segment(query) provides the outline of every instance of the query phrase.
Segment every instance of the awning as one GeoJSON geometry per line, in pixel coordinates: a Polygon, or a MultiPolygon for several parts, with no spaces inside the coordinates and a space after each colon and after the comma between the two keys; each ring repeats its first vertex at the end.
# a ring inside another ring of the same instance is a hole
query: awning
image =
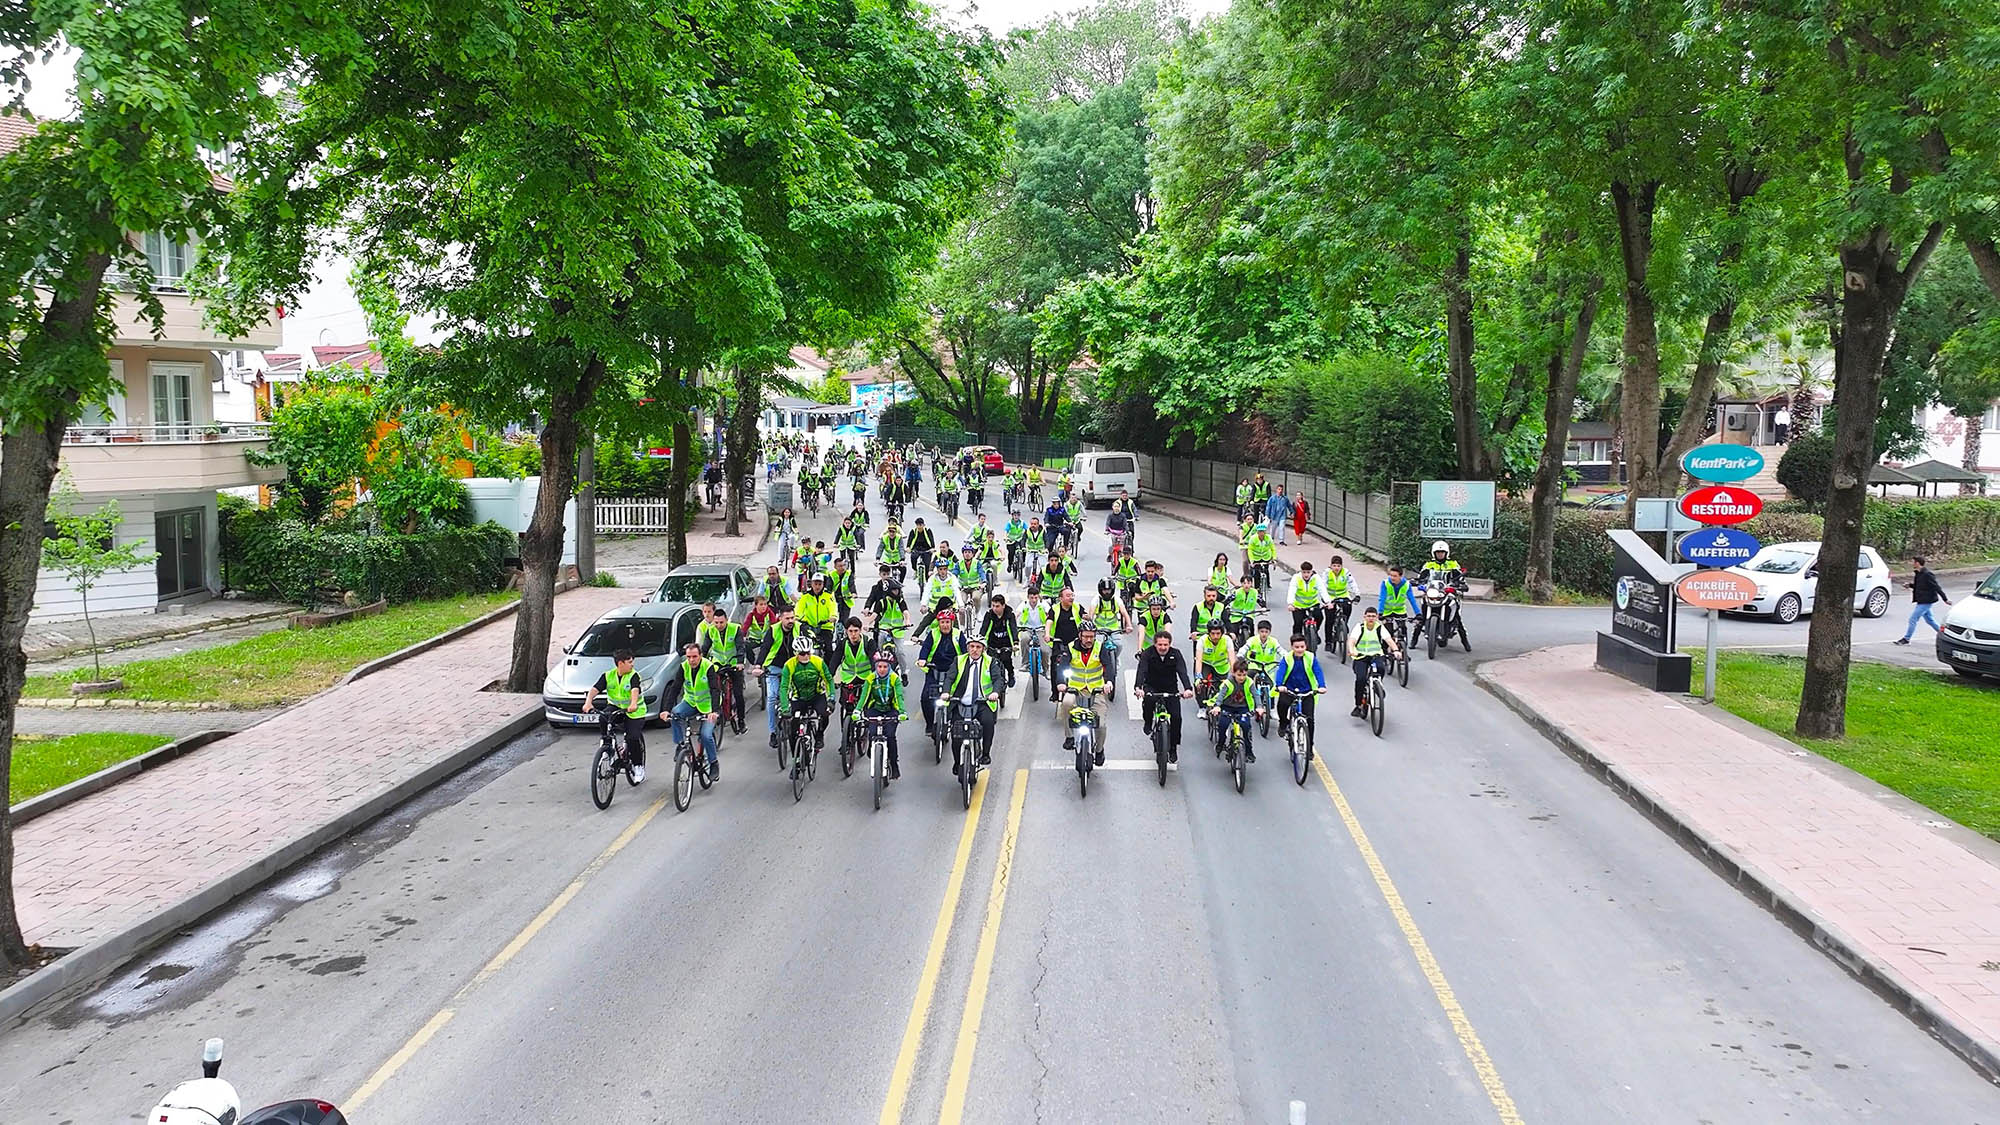
{"type": "Polygon", "coordinates": [[[1929,483],[1967,483],[1982,484],[1987,482],[1986,476],[1932,459],[1902,468],[1901,472],[1918,481],[1929,483]]]}
{"type": "Polygon", "coordinates": [[[1919,485],[1924,483],[1924,479],[1910,474],[1896,467],[1878,463],[1870,467],[1867,485],[1872,486],[1905,485],[1919,485]]]}

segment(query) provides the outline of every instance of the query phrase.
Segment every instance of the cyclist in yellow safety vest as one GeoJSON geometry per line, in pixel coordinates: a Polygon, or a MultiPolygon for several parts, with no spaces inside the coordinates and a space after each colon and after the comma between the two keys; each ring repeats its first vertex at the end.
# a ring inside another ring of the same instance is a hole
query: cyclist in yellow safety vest
{"type": "Polygon", "coordinates": [[[1295,701],[1307,722],[1307,752],[1310,757],[1316,732],[1315,704],[1317,695],[1323,692],[1325,687],[1322,671],[1317,655],[1308,651],[1304,633],[1293,633],[1289,650],[1280,659],[1273,673],[1273,682],[1282,693],[1280,701],[1295,701]]]}
{"type": "Polygon", "coordinates": [[[705,654],[716,663],[730,693],[729,701],[734,707],[733,714],[739,722],[744,714],[743,642],[744,626],[730,621],[726,612],[717,603],[709,602],[704,607],[707,619],[698,627],[696,639],[705,654]]]}
{"type": "Polygon", "coordinates": [[[1275,559],[1277,545],[1265,524],[1259,524],[1252,533],[1245,547],[1245,553],[1248,565],[1246,569],[1256,577],[1256,583],[1261,603],[1263,590],[1268,583],[1271,565],[1275,559]]]}
{"type": "MultiPolygon", "coordinates": [[[[1106,678],[1103,647],[1093,622],[1086,618],[1080,626],[1077,638],[1066,655],[1064,689],[1056,694],[1055,702],[1060,713],[1071,704],[1071,692],[1077,693],[1076,706],[1088,706],[1096,712],[1094,696],[1101,693],[1108,699],[1112,688],[1106,678]]],[[[1098,723],[1094,761],[1095,765],[1102,765],[1108,732],[1103,724],[1098,723]]],[[[1073,736],[1065,738],[1064,749],[1074,752],[1075,744],[1073,736]]]]}
{"type": "Polygon", "coordinates": [[[1353,717],[1366,717],[1366,696],[1368,677],[1371,670],[1378,669],[1386,676],[1387,670],[1386,659],[1399,655],[1400,650],[1393,633],[1386,625],[1380,612],[1374,606],[1364,609],[1363,619],[1354,626],[1349,641],[1355,680],[1353,717]]]}
{"type": "Polygon", "coordinates": [[[1233,643],[1224,635],[1221,620],[1208,623],[1206,635],[1195,642],[1195,661],[1198,673],[1202,678],[1202,690],[1205,694],[1213,681],[1226,677],[1236,658],[1233,643]]]}
{"type": "Polygon", "coordinates": [[[1256,705],[1253,686],[1248,679],[1248,663],[1240,659],[1233,662],[1225,675],[1218,680],[1212,694],[1206,701],[1212,719],[1218,720],[1214,730],[1220,750],[1224,722],[1232,723],[1240,729],[1246,762],[1254,762],[1252,714],[1262,712],[1256,705]]]}
{"type": "Polygon", "coordinates": [[[890,653],[879,651],[874,655],[874,668],[861,682],[859,704],[862,714],[869,718],[894,720],[884,724],[885,739],[887,744],[889,773],[884,782],[900,779],[897,731],[899,722],[908,720],[902,677],[895,671],[890,653]]]}
{"type": "Polygon", "coordinates": [[[829,650],[833,639],[834,624],[838,617],[838,603],[833,593],[828,590],[826,574],[814,573],[809,581],[806,588],[799,596],[795,611],[799,624],[818,641],[822,651],[829,650]]]}
{"type": "MultiPolygon", "coordinates": [[[[594,702],[599,695],[605,696],[611,704],[624,712],[623,726],[631,769],[628,776],[635,785],[644,779],[645,744],[643,734],[647,712],[643,681],[634,668],[635,654],[629,649],[619,649],[613,653],[614,667],[602,674],[589,690],[581,709],[586,714],[594,712],[594,702]]],[[[621,721],[607,712],[605,722],[614,724],[621,721]]]]}
{"type": "Polygon", "coordinates": [[[699,716],[699,741],[707,756],[712,780],[719,780],[718,739],[718,721],[720,699],[723,688],[720,670],[715,661],[704,658],[700,644],[690,642],[684,648],[680,669],[680,697],[671,710],[673,738],[677,744],[682,740],[685,722],[699,716]]]}

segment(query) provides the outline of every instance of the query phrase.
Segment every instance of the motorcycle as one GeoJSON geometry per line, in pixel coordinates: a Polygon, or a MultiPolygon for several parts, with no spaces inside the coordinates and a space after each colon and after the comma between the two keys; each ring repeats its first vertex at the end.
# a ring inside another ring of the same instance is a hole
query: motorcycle
{"type": "Polygon", "coordinates": [[[299,1099],[277,1103],[243,1114],[239,1097],[231,1084],[219,1077],[224,1041],[213,1037],[205,1043],[202,1056],[202,1078],[182,1082],[167,1093],[143,1119],[157,1125],[347,1125],[347,1118],[332,1103],[318,1099],[299,1099]]]}

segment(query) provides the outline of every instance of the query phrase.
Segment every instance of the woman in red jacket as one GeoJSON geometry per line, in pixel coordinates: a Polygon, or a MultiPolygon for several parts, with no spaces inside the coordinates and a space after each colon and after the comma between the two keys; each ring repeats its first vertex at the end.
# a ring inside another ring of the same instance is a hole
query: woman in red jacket
{"type": "Polygon", "coordinates": [[[1293,527],[1297,539],[1303,542],[1309,513],[1307,499],[1302,495],[1294,498],[1293,527]]]}

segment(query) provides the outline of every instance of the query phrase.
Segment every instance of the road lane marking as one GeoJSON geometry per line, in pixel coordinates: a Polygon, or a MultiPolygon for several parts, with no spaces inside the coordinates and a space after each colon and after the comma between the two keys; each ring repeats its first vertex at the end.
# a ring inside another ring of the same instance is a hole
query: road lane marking
{"type": "Polygon", "coordinates": [[[982,771],[974,791],[971,808],[967,812],[944,897],[937,918],[892,1074],[889,1089],[879,1120],[881,1125],[900,1125],[913,1077],[918,1054],[934,998],[946,945],[953,926],[967,870],[972,843],[987,789],[989,773],[982,771]]]}
{"type": "Polygon", "coordinates": [[[638,834],[667,804],[671,794],[664,794],[647,808],[608,845],[546,906],[469,980],[457,990],[446,1004],[375,1071],[357,1090],[341,1103],[350,1113],[370,1098],[424,1048],[433,1036],[455,1017],[456,1008],[472,990],[490,978],[515,957],[583,888],[606,863],[633,840],[638,834]]]}
{"type": "Polygon", "coordinates": [[[953,1125],[963,1120],[967,1089],[1008,890],[1027,788],[1028,770],[1016,770],[1008,817],[977,947],[939,1121],[953,1125]]]}
{"type": "Polygon", "coordinates": [[[1451,1025],[1480,1082],[1503,1125],[1522,1125],[1523,1120],[1491,1059],[1388,872],[1322,757],[1314,756],[1314,766],[1344,824],[1451,1025]]]}
{"type": "Polygon", "coordinates": [[[1141,720],[1142,697],[1136,686],[1136,667],[1121,672],[1127,716],[1132,720],[1141,720]]]}
{"type": "MultiPolygon", "coordinates": [[[[1157,769],[1157,761],[1152,758],[1137,759],[1133,758],[1107,758],[1103,764],[1093,766],[1094,770],[1111,770],[1150,771],[1157,769]]],[[[1075,762],[1073,758],[1060,760],[1050,759],[1034,760],[1029,768],[1037,770],[1058,770],[1075,771],[1075,762]]],[[[1178,762],[1169,762],[1169,772],[1178,771],[1178,762]]]]}

